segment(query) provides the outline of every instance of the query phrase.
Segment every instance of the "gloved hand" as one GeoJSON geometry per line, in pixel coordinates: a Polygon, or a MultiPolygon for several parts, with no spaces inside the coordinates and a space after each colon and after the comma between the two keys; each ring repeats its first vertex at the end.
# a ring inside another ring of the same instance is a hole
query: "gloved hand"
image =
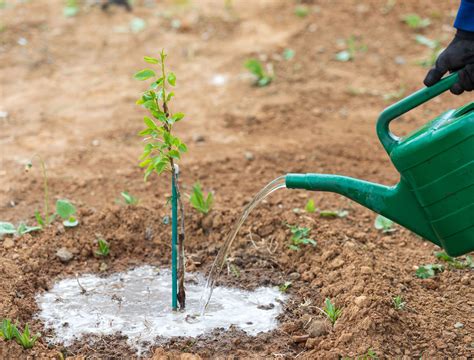
{"type": "Polygon", "coordinates": [[[459,81],[451,87],[450,91],[454,94],[458,95],[466,91],[472,91],[474,88],[474,32],[472,32],[457,30],[455,37],[445,50],[438,57],[435,67],[430,70],[425,78],[424,83],[427,86],[431,86],[438,82],[447,72],[459,71],[459,81]]]}

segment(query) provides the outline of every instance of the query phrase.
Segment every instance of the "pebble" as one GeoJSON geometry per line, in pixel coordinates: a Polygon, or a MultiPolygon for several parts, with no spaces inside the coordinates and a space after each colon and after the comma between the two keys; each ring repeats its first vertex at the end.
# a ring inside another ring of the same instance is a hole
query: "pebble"
{"type": "Polygon", "coordinates": [[[366,266],[361,266],[360,270],[361,274],[368,274],[366,275],[372,274],[372,269],[370,267],[366,266]]]}
{"type": "Polygon", "coordinates": [[[395,63],[399,65],[404,65],[406,62],[405,58],[401,56],[397,56],[395,59],[395,63]]]}
{"type": "Polygon", "coordinates": [[[245,159],[249,161],[255,160],[254,159],[254,154],[251,152],[245,152],[245,159]]]}
{"type": "Polygon", "coordinates": [[[456,322],[454,325],[454,328],[459,329],[464,327],[464,324],[460,322],[456,322]]]}
{"type": "Polygon", "coordinates": [[[370,302],[366,295],[362,295],[360,296],[359,296],[354,299],[354,303],[360,308],[365,308],[370,302]]]}
{"type": "Polygon", "coordinates": [[[74,256],[73,255],[67,248],[63,247],[56,252],[56,255],[62,263],[67,263],[72,260],[74,256]]]}
{"type": "Polygon", "coordinates": [[[96,147],[100,145],[100,141],[97,139],[93,139],[95,140],[92,140],[91,144],[96,147]]]}
{"type": "Polygon", "coordinates": [[[337,258],[331,262],[329,268],[333,270],[337,269],[343,266],[345,262],[344,261],[344,260],[340,258],[337,258]]]}
{"type": "Polygon", "coordinates": [[[298,280],[300,278],[300,274],[298,272],[294,272],[290,274],[289,274],[288,278],[293,281],[296,280],[298,280]]]}
{"type": "Polygon", "coordinates": [[[328,325],[326,321],[322,320],[313,320],[310,324],[308,328],[308,335],[311,337],[316,337],[320,336],[325,335],[328,333],[328,325]]]}
{"type": "Polygon", "coordinates": [[[13,239],[9,238],[6,238],[3,242],[3,246],[5,249],[9,249],[13,247],[14,247],[15,244],[14,243],[13,239]]]}

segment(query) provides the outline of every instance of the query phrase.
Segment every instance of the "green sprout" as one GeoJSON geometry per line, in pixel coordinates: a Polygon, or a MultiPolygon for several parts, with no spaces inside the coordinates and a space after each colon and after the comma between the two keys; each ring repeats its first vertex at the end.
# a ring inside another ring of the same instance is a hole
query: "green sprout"
{"type": "Polygon", "coordinates": [[[103,239],[98,239],[98,250],[94,251],[97,256],[107,257],[110,253],[110,247],[108,243],[103,239]]]}
{"type": "Polygon", "coordinates": [[[325,305],[323,309],[318,309],[328,318],[330,322],[331,322],[333,326],[337,320],[341,315],[343,310],[338,308],[331,302],[330,298],[326,298],[325,301],[325,305]]]}
{"type": "Polygon", "coordinates": [[[199,212],[203,214],[208,214],[212,208],[213,202],[213,196],[211,192],[208,193],[206,198],[201,189],[201,185],[199,183],[195,183],[192,188],[192,192],[190,196],[190,202],[193,208],[199,212]]]}
{"type": "Polygon", "coordinates": [[[254,75],[256,79],[256,83],[255,84],[260,87],[263,87],[268,85],[272,82],[273,78],[273,76],[272,76],[265,71],[261,62],[255,59],[250,59],[245,62],[245,67],[254,75]]]}
{"type": "Polygon", "coordinates": [[[299,17],[302,18],[306,17],[309,13],[309,10],[307,6],[301,5],[297,5],[294,10],[294,14],[299,17]]]}
{"type": "Polygon", "coordinates": [[[374,226],[377,230],[381,230],[384,233],[388,233],[393,232],[397,229],[394,228],[394,222],[391,220],[381,215],[377,215],[375,219],[374,226]]]}
{"type": "Polygon", "coordinates": [[[184,118],[184,114],[180,112],[171,113],[170,102],[174,96],[174,92],[168,90],[168,86],[172,87],[176,86],[176,75],[172,72],[166,70],[165,61],[167,56],[163,49],[157,58],[147,56],[143,59],[149,64],[158,66],[160,72],[156,73],[153,69],[143,69],[134,75],[135,79],[141,81],[152,80],[149,86],[136,103],[149,111],[150,116],[144,116],[145,129],[138,134],[144,138],[145,143],[143,152],[140,158],[140,167],[145,168],[144,181],[153,173],[161,174],[169,173],[176,190],[179,211],[180,225],[178,237],[178,300],[182,310],[185,306],[184,276],[185,272],[184,248],[185,238],[185,213],[180,191],[177,162],[181,159],[182,154],[187,152],[187,146],[182,140],[173,134],[173,126],[184,118]]]}
{"type": "Polygon", "coordinates": [[[137,205],[139,201],[139,199],[132,195],[127,191],[124,191],[119,194],[122,196],[123,200],[126,205],[137,205]]]}
{"type": "Polygon", "coordinates": [[[56,214],[62,218],[63,220],[63,225],[66,227],[74,227],[76,226],[80,223],[74,215],[76,214],[76,209],[74,205],[68,200],[64,199],[61,199],[56,201],[56,214]]]}
{"type": "Polygon", "coordinates": [[[305,211],[308,213],[314,213],[316,210],[315,205],[315,201],[313,199],[309,199],[305,206],[305,211]]]}
{"type": "Polygon", "coordinates": [[[279,285],[279,291],[284,293],[287,292],[290,287],[291,287],[292,283],[291,281],[288,281],[284,282],[285,283],[279,285]]]}
{"type": "Polygon", "coordinates": [[[406,303],[401,295],[398,295],[392,298],[393,305],[396,310],[402,310],[405,308],[406,304],[406,303]]]}
{"type": "Polygon", "coordinates": [[[311,229],[310,229],[306,227],[301,227],[294,225],[286,225],[289,227],[292,234],[291,240],[292,244],[288,245],[291,250],[299,251],[300,249],[300,245],[306,245],[311,244],[309,245],[316,246],[317,242],[309,237],[310,235],[311,229]]]}
{"type": "Polygon", "coordinates": [[[15,330],[16,326],[12,323],[10,319],[3,319],[3,320],[0,326],[0,337],[1,337],[5,340],[10,340],[14,339],[15,335],[15,330]]]}
{"type": "Polygon", "coordinates": [[[418,14],[412,13],[411,14],[407,14],[402,17],[402,19],[405,23],[409,27],[412,29],[422,29],[428,27],[431,23],[430,19],[428,18],[421,18],[418,14]]]}
{"type": "Polygon", "coordinates": [[[437,259],[447,262],[450,267],[457,269],[474,268],[474,263],[472,259],[469,255],[466,256],[465,261],[462,261],[453,257],[449,256],[445,251],[441,251],[439,252],[435,252],[434,254],[437,259]]]}
{"type": "Polygon", "coordinates": [[[423,279],[427,279],[433,277],[438,273],[444,271],[444,266],[439,264],[429,264],[425,265],[419,266],[415,273],[417,277],[423,279]]]}
{"type": "Polygon", "coordinates": [[[0,236],[7,235],[18,235],[20,236],[25,234],[28,233],[36,231],[41,230],[41,226],[27,226],[26,224],[22,223],[20,223],[16,228],[12,223],[6,222],[1,222],[0,220],[0,236]]]}
{"type": "Polygon", "coordinates": [[[16,326],[13,329],[15,338],[18,343],[23,346],[24,349],[29,349],[33,347],[36,341],[39,337],[41,333],[38,333],[32,337],[30,333],[28,324],[26,324],[23,333],[20,332],[16,326]]]}
{"type": "Polygon", "coordinates": [[[341,218],[348,217],[346,216],[350,213],[346,210],[324,210],[320,211],[320,216],[323,217],[337,217],[341,218]]]}
{"type": "Polygon", "coordinates": [[[363,52],[367,51],[367,46],[364,44],[359,43],[354,35],[353,35],[348,38],[349,39],[343,40],[343,41],[346,47],[346,49],[336,54],[335,58],[337,61],[346,62],[353,60],[358,52],[363,52]]]}

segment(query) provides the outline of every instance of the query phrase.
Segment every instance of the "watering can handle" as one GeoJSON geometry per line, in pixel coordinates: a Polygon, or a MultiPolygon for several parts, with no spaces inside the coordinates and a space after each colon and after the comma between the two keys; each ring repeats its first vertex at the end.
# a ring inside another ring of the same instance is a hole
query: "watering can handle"
{"type": "Polygon", "coordinates": [[[394,146],[399,143],[400,139],[390,132],[389,125],[392,120],[411,110],[437,96],[446,91],[459,80],[458,73],[453,73],[432,86],[423,88],[392,105],[386,108],[380,115],[377,122],[377,134],[383,146],[389,154],[394,146]]]}

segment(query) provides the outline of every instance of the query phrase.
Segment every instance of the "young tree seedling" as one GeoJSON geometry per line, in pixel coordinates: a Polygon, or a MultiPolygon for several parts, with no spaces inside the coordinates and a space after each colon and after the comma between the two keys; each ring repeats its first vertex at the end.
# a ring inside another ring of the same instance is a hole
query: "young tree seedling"
{"type": "Polygon", "coordinates": [[[145,116],[144,121],[146,128],[138,134],[146,141],[141,159],[140,167],[145,168],[145,180],[153,173],[161,174],[170,173],[173,191],[175,191],[180,214],[180,228],[178,236],[178,291],[177,298],[182,310],[185,306],[184,275],[184,250],[185,234],[184,223],[185,219],[178,178],[178,168],[176,162],[181,159],[181,155],[187,151],[187,147],[184,142],[173,134],[173,125],[184,118],[184,114],[180,112],[172,113],[169,107],[170,102],[174,95],[172,91],[168,92],[168,86],[174,87],[176,83],[176,75],[172,72],[167,72],[165,68],[166,55],[163,49],[158,58],[145,56],[144,60],[151,65],[158,65],[159,71],[158,73],[148,68],[135,73],[134,78],[141,81],[152,80],[148,88],[137,102],[150,112],[151,117],[145,116]]]}
{"type": "Polygon", "coordinates": [[[123,200],[126,205],[137,205],[139,201],[139,199],[132,195],[127,191],[124,191],[120,193],[120,194],[123,200]]]}
{"type": "Polygon", "coordinates": [[[393,305],[396,310],[402,310],[405,308],[406,304],[406,303],[400,294],[392,298],[393,305]]]}
{"type": "Polygon", "coordinates": [[[393,221],[381,215],[377,215],[374,222],[374,226],[377,230],[381,230],[384,233],[388,233],[396,231],[393,221]]]}
{"type": "Polygon", "coordinates": [[[207,193],[207,197],[203,194],[200,183],[193,184],[192,192],[190,196],[190,202],[193,208],[199,212],[203,214],[208,214],[212,208],[213,202],[213,196],[211,192],[207,193]]]}
{"type": "Polygon", "coordinates": [[[260,87],[263,87],[268,85],[272,82],[273,78],[274,77],[265,71],[261,62],[255,59],[250,59],[245,62],[245,66],[250,72],[252,74],[255,76],[256,80],[255,84],[260,87]]]}
{"type": "Polygon", "coordinates": [[[323,309],[321,309],[317,308],[329,319],[332,324],[333,326],[337,320],[341,315],[343,310],[338,308],[331,302],[330,298],[326,298],[325,301],[325,305],[323,309]]]}
{"type": "Polygon", "coordinates": [[[311,229],[310,229],[306,227],[301,227],[294,225],[286,225],[289,227],[292,234],[291,240],[292,244],[288,245],[291,250],[299,251],[300,249],[300,245],[306,245],[311,244],[309,245],[316,246],[317,242],[309,237],[310,235],[311,229]]]}
{"type": "Polygon", "coordinates": [[[421,29],[428,27],[431,23],[430,19],[428,18],[421,18],[418,14],[412,13],[411,14],[407,14],[402,17],[403,22],[411,28],[416,30],[421,29]]]}
{"type": "Polygon", "coordinates": [[[444,266],[439,264],[429,264],[425,265],[419,266],[415,273],[417,277],[423,279],[427,279],[433,277],[438,273],[444,271],[444,266]]]}
{"type": "Polygon", "coordinates": [[[110,247],[108,243],[103,239],[99,239],[98,242],[98,250],[94,251],[97,256],[106,257],[110,254],[110,247]]]}
{"type": "Polygon", "coordinates": [[[18,344],[22,345],[24,349],[29,349],[33,347],[36,341],[39,337],[41,333],[38,333],[32,337],[30,333],[28,324],[26,324],[23,332],[22,334],[15,325],[14,330],[14,334],[15,338],[18,343],[18,344]]]}

